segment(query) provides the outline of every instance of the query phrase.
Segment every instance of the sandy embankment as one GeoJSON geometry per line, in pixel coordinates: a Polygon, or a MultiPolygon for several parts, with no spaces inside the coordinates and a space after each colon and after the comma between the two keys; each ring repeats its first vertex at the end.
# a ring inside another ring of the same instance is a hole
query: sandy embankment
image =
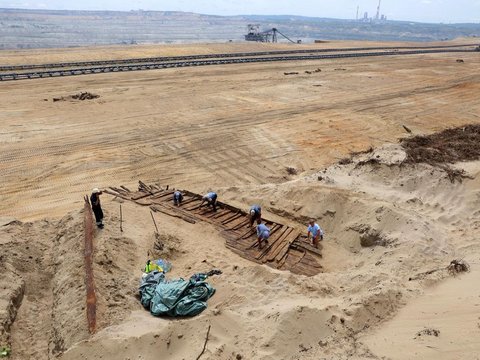
{"type": "MultiPolygon", "coordinates": [[[[405,157],[397,146],[389,146],[361,156],[349,164],[333,166],[316,174],[275,186],[223,189],[224,198],[245,205],[262,194],[272,199],[265,209],[273,216],[280,216],[299,226],[311,213],[317,216],[327,232],[324,248],[325,273],[307,278],[249,263],[224,248],[222,235],[208,225],[190,224],[157,214],[162,234],[169,237],[168,256],[174,264],[173,276],[186,276],[215,266],[225,273],[209,280],[218,290],[204,313],[193,319],[168,320],[151,317],[134,298],[135,289],[146,254],[153,245],[153,226],[147,209],[124,202],[125,232],[121,234],[118,225],[119,203],[110,198],[103,200],[107,216],[106,228],[97,234],[95,264],[99,301],[98,319],[100,331],[93,338],[74,346],[64,353],[61,359],[126,358],[154,359],[164,355],[174,359],[195,358],[201,350],[208,325],[212,326],[205,359],[271,359],[374,358],[378,355],[390,358],[403,358],[396,352],[405,344],[412,343],[411,358],[440,358],[435,348],[442,349],[445,359],[454,354],[474,354],[478,349],[478,343],[452,331],[459,326],[475,331],[478,321],[476,304],[460,299],[474,299],[476,290],[468,287],[478,278],[479,247],[476,242],[480,221],[478,207],[480,163],[469,163],[465,166],[474,179],[452,184],[443,170],[426,165],[399,167],[397,162],[405,157]],[[472,273],[453,279],[437,288],[432,286],[450,275],[444,270],[409,281],[410,277],[446,265],[451,259],[463,257],[472,264],[472,273]],[[431,327],[440,329],[439,338],[415,337],[417,332],[431,327]],[[379,161],[375,164],[358,165],[371,157],[379,161]],[[430,305],[429,298],[440,295],[442,300],[430,305]],[[383,325],[384,321],[392,318],[402,306],[399,316],[383,325]],[[455,311],[446,312],[454,305],[458,306],[455,311]],[[458,291],[457,296],[452,297],[450,291],[458,291]],[[456,340],[463,339],[462,349],[456,340]]],[[[64,270],[55,272],[53,284],[54,337],[42,339],[51,351],[53,343],[65,351],[77,340],[88,338],[88,334],[72,330],[86,325],[73,319],[82,319],[82,266],[73,255],[62,250],[71,240],[80,241],[82,212],[77,212],[56,223],[11,224],[3,228],[2,238],[15,231],[28,242],[38,235],[38,227],[49,228],[52,234],[60,229],[59,245],[43,255],[45,260],[53,253],[54,263],[62,264],[64,270]],[[76,275],[78,288],[61,286],[66,270],[70,283],[76,275]],[[62,289],[69,289],[76,295],[63,293],[62,289]],[[73,296],[79,303],[65,302],[73,296]]],[[[24,330],[20,324],[11,328],[13,344],[17,344],[15,356],[30,354],[17,332],[24,330]]],[[[28,314],[19,313],[18,320],[29,319],[28,314]]],[[[39,351],[38,358],[46,358],[46,353],[39,351]]],[[[39,324],[29,324],[32,331],[39,324]]]]}

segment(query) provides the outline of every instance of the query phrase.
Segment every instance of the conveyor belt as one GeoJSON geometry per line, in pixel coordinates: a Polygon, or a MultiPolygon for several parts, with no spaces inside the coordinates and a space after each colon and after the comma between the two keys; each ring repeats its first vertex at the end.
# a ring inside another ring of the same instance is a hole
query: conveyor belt
{"type": "Polygon", "coordinates": [[[428,49],[426,50],[390,51],[372,52],[364,52],[360,53],[352,52],[317,55],[270,56],[264,57],[251,57],[197,60],[166,62],[165,61],[131,65],[127,64],[123,65],[119,64],[81,68],[48,70],[42,71],[0,74],[0,81],[22,80],[84,75],[136,71],[155,70],[172,68],[217,65],[238,64],[295,61],[305,61],[365,57],[399,56],[425,54],[446,53],[467,53],[476,52],[476,49],[428,49]]]}

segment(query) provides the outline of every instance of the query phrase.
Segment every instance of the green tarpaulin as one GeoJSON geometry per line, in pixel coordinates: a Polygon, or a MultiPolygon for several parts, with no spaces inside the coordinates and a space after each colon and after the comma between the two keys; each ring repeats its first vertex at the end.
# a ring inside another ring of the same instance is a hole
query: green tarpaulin
{"type": "Polygon", "coordinates": [[[142,303],[145,308],[149,310],[155,316],[194,316],[200,313],[207,308],[207,300],[215,293],[215,289],[206,282],[208,275],[203,273],[194,274],[189,280],[178,279],[167,281],[164,273],[154,271],[146,275],[142,280],[142,284],[139,289],[142,303]]]}

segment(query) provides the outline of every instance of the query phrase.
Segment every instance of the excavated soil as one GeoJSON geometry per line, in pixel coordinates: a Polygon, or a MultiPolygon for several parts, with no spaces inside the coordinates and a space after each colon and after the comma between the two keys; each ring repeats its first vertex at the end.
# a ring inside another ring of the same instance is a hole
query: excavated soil
{"type": "Polygon", "coordinates": [[[420,135],[405,139],[401,143],[407,154],[407,162],[414,163],[425,163],[433,165],[444,164],[451,164],[457,162],[470,161],[480,159],[480,125],[476,124],[472,124],[454,128],[450,128],[440,132],[428,135],[420,135]]]}

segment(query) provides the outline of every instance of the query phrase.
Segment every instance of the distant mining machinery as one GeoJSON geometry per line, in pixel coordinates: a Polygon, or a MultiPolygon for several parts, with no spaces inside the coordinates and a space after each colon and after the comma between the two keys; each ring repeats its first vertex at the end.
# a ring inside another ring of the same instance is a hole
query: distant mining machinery
{"type": "Polygon", "coordinates": [[[245,40],[247,41],[264,42],[268,42],[277,43],[278,39],[278,35],[279,35],[291,42],[296,44],[296,42],[292,40],[288,37],[275,28],[261,32],[259,24],[248,24],[248,32],[245,36],[245,40]]]}

